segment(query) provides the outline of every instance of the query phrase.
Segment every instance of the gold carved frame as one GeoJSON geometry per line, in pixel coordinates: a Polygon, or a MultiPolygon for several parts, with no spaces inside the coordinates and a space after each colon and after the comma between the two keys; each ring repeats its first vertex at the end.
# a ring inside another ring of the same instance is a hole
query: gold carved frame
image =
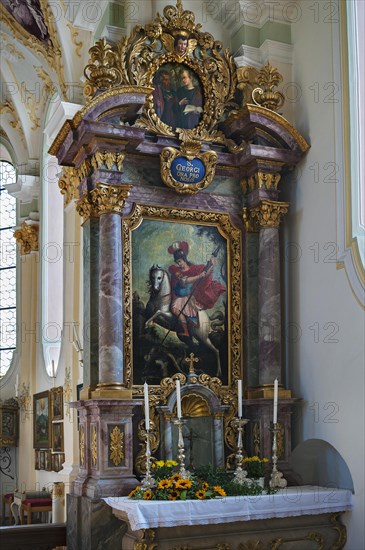
{"type": "MultiPolygon", "coordinates": [[[[133,322],[132,313],[132,233],[145,219],[161,221],[214,226],[227,242],[227,270],[228,274],[227,285],[228,309],[227,329],[228,337],[228,385],[224,391],[221,381],[217,377],[212,378],[205,374],[198,376],[207,384],[219,387],[218,393],[231,393],[236,380],[242,377],[242,340],[241,336],[242,318],[242,246],[241,231],[234,226],[228,213],[170,208],[137,204],[129,216],[122,220],[123,242],[124,292],[124,355],[125,361],[124,374],[125,386],[132,389],[133,397],[141,397],[143,393],[143,385],[133,385],[133,334],[132,326],[133,322]]],[[[161,380],[160,385],[150,386],[150,393],[153,401],[162,403],[166,403],[168,396],[174,389],[175,385],[172,379],[166,378],[161,380]]],[[[177,374],[181,379],[186,378],[181,374],[177,374]]]]}

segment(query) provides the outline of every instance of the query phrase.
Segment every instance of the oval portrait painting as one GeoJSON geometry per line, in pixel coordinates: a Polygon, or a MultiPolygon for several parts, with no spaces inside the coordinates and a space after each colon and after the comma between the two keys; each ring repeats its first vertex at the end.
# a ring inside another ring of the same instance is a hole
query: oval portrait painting
{"type": "Polygon", "coordinates": [[[178,63],[169,63],[163,65],[156,73],[153,80],[153,85],[154,89],[153,96],[154,110],[161,121],[173,128],[193,129],[199,124],[203,110],[203,98],[202,87],[196,74],[186,65],[178,63]]]}

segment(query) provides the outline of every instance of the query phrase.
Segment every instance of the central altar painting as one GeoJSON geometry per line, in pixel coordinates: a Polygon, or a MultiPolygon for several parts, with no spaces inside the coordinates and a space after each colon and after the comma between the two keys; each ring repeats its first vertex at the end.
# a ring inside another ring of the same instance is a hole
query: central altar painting
{"type": "Polygon", "coordinates": [[[187,376],[192,365],[187,360],[191,353],[196,357],[193,367],[196,374],[205,374],[211,377],[218,377],[225,387],[232,382],[232,346],[234,318],[231,314],[233,297],[240,292],[240,272],[232,278],[232,252],[240,253],[240,233],[230,222],[228,214],[223,214],[138,206],[131,217],[124,220],[124,234],[130,279],[125,308],[126,317],[128,321],[128,300],[130,295],[132,332],[131,361],[133,368],[132,380],[133,386],[141,386],[145,381],[150,385],[159,385],[162,379],[170,378],[179,373],[187,376]]]}

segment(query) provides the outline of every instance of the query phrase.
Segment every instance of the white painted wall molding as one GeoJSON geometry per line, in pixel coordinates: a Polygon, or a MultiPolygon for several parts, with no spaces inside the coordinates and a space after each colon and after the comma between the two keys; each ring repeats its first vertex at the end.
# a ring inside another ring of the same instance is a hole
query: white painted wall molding
{"type": "Polygon", "coordinates": [[[38,198],[39,194],[40,186],[40,180],[39,176],[29,175],[25,175],[23,174],[18,176],[17,180],[15,183],[5,186],[10,194],[11,195],[25,204],[32,202],[33,199],[38,198]]]}
{"type": "Polygon", "coordinates": [[[252,66],[259,69],[268,62],[272,64],[279,63],[284,63],[292,65],[293,61],[293,46],[279,42],[270,40],[266,40],[260,48],[243,45],[238,49],[235,55],[235,60],[237,67],[248,66],[252,66]]]}

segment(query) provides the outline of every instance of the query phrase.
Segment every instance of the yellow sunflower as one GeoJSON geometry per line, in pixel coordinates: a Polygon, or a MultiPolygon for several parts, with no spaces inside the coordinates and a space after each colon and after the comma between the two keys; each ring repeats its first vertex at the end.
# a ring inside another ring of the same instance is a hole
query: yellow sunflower
{"type": "Polygon", "coordinates": [[[134,497],[132,496],[136,493],[137,489],[138,488],[135,489],[130,492],[128,496],[130,497],[134,497]]]}
{"type": "Polygon", "coordinates": [[[227,496],[225,490],[220,486],[214,486],[213,488],[215,492],[219,494],[221,496],[227,496]]]}
{"type": "Polygon", "coordinates": [[[203,482],[202,485],[202,490],[205,491],[208,489],[209,485],[207,482],[203,482]]]}
{"type": "Polygon", "coordinates": [[[198,490],[195,494],[196,497],[201,500],[205,499],[205,492],[202,490],[198,490]]]}
{"type": "Polygon", "coordinates": [[[152,496],[152,491],[148,489],[148,490],[145,491],[143,495],[143,499],[146,500],[151,500],[152,496]]]}
{"type": "Polygon", "coordinates": [[[158,489],[165,489],[169,488],[172,484],[172,482],[168,479],[162,479],[158,484],[158,489]]]}
{"type": "Polygon", "coordinates": [[[178,473],[174,474],[173,477],[172,475],[170,479],[175,482],[181,479],[181,475],[178,473]]]}
{"type": "Polygon", "coordinates": [[[192,483],[189,479],[180,479],[176,481],[176,486],[175,484],[176,489],[188,489],[191,487],[192,483]]]}
{"type": "Polygon", "coordinates": [[[180,493],[177,491],[170,491],[169,498],[168,496],[169,500],[176,500],[179,496],[180,493]]]}

